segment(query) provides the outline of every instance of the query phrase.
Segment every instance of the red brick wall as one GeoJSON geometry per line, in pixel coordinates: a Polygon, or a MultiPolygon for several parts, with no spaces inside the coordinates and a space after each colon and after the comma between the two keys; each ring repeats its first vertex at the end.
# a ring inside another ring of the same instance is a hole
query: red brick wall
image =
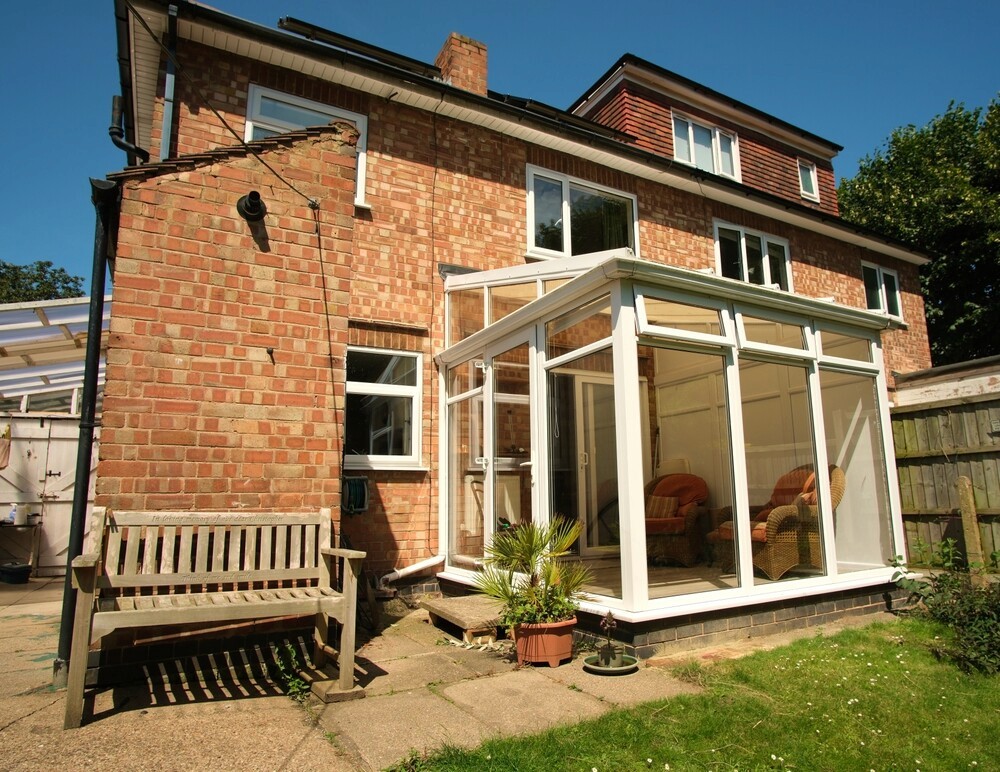
{"type": "Polygon", "coordinates": [[[314,214],[301,195],[286,188],[256,159],[238,150],[157,174],[154,169],[121,175],[122,199],[114,277],[114,302],[110,329],[96,502],[118,509],[297,509],[339,505],[341,441],[349,274],[346,269],[353,240],[354,129],[342,127],[323,130],[290,146],[266,150],[261,155],[321,207],[314,214]],[[260,191],[268,212],[257,237],[236,211],[236,201],[251,189],[260,191]],[[322,241],[317,240],[317,215],[322,241]]]}
{"type": "Polygon", "coordinates": [[[829,214],[838,214],[835,180],[832,165],[823,159],[799,153],[794,149],[764,135],[721,119],[689,105],[633,84],[622,84],[603,99],[590,115],[597,122],[633,135],[637,146],[672,160],[674,153],[672,118],[671,110],[675,109],[707,124],[731,131],[738,136],[741,183],[829,214]],[[820,202],[815,203],[801,197],[798,167],[799,156],[816,164],[820,202]]]}
{"type": "Polygon", "coordinates": [[[456,33],[451,33],[436,58],[435,65],[440,68],[443,79],[457,87],[482,95],[487,95],[487,50],[484,44],[456,33]]]}
{"type": "MultiPolygon", "coordinates": [[[[370,550],[369,568],[379,572],[419,561],[437,551],[438,431],[438,374],[432,358],[444,345],[443,263],[485,269],[524,264],[526,247],[526,164],[533,164],[637,195],[643,258],[696,269],[714,266],[713,217],[789,239],[796,292],[863,308],[860,249],[472,126],[230,56],[215,58],[208,49],[186,43],[181,49],[193,72],[203,72],[214,103],[242,135],[247,86],[252,82],[366,114],[369,118],[367,209],[353,208],[350,157],[338,155],[325,179],[315,155],[334,151],[308,143],[270,152],[267,156],[323,202],[327,291],[336,294],[330,306],[335,366],[320,368],[326,334],[318,285],[320,270],[309,210],[249,158],[154,177],[127,177],[115,289],[116,307],[105,409],[106,433],[99,486],[99,500],[119,506],[161,507],[335,505],[339,487],[339,410],[342,406],[344,345],[359,345],[423,353],[422,470],[349,472],[368,476],[372,498],[369,512],[345,519],[344,528],[356,548],[370,550]],[[232,207],[250,185],[260,188],[269,207],[270,253],[259,251],[232,207]],[[276,337],[275,355],[294,354],[296,369],[278,372],[262,352],[264,338],[276,337]],[[153,432],[183,431],[171,445],[153,440],[153,432]],[[328,184],[336,191],[336,209],[327,208],[328,184]],[[192,319],[175,317],[174,302],[192,319]],[[272,321],[285,323],[279,335],[272,321]]],[[[908,331],[886,333],[887,369],[910,370],[930,365],[915,268],[876,258],[871,260],[899,270],[908,331]]],[[[188,94],[178,112],[178,148],[185,153],[234,144],[211,112],[188,94]]],[[[633,132],[652,105],[636,100],[625,130],[633,132]]],[[[669,135],[648,135],[669,156],[669,135]]],[[[797,167],[792,157],[789,167],[798,197],[797,167]]]]}

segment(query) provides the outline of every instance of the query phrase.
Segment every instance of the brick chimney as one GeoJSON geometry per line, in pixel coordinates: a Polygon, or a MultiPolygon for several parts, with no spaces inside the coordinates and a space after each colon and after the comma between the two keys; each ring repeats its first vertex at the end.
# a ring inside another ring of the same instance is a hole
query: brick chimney
{"type": "Polygon", "coordinates": [[[435,65],[441,70],[444,81],[454,86],[482,95],[487,95],[487,49],[484,44],[453,32],[445,42],[435,61],[435,65]]]}

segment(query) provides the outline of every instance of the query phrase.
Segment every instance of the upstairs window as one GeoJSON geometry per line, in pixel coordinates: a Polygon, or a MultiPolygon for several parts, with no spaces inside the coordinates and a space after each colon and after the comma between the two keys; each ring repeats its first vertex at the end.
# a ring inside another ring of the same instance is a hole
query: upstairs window
{"type": "Polygon", "coordinates": [[[527,173],[528,195],[528,230],[530,234],[529,254],[556,257],[586,254],[628,246],[636,252],[636,199],[628,194],[603,188],[546,170],[529,167],[527,173]]]}
{"type": "Polygon", "coordinates": [[[819,201],[817,174],[815,163],[802,159],[798,159],[798,163],[800,182],[800,192],[802,197],[815,202],[819,201]]]}
{"type": "Polygon", "coordinates": [[[901,303],[899,289],[898,274],[894,271],[873,264],[863,263],[862,268],[866,299],[868,309],[880,312],[895,317],[901,317],[901,303]]]}
{"type": "Polygon", "coordinates": [[[355,206],[368,207],[365,198],[367,126],[367,116],[251,84],[248,93],[248,104],[244,140],[248,142],[300,129],[327,125],[339,119],[354,124],[358,131],[355,206]]]}
{"type": "Polygon", "coordinates": [[[675,114],[673,118],[674,140],[674,159],[709,172],[735,179],[739,179],[736,136],[719,128],[698,123],[687,117],[675,114]]]}
{"type": "Polygon", "coordinates": [[[420,386],[421,356],[413,353],[373,349],[349,348],[347,354],[345,466],[353,468],[397,468],[418,467],[420,462],[420,438],[419,423],[421,390],[420,386]]]}
{"type": "Polygon", "coordinates": [[[788,242],[784,239],[732,225],[715,223],[717,269],[721,276],[786,291],[791,291],[791,275],[788,242]]]}

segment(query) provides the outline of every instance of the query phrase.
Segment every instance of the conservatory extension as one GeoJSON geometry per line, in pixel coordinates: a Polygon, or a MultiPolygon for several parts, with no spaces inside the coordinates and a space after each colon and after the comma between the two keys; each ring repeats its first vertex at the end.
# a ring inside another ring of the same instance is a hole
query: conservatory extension
{"type": "Polygon", "coordinates": [[[880,340],[886,316],[712,275],[643,261],[626,249],[446,278],[448,346],[438,357],[443,380],[441,531],[447,554],[442,578],[469,585],[493,533],[532,521],[570,518],[583,524],[577,553],[594,571],[584,609],[599,613],[611,608],[623,620],[642,621],[886,583],[892,575],[891,559],[903,550],[899,513],[880,340]]]}

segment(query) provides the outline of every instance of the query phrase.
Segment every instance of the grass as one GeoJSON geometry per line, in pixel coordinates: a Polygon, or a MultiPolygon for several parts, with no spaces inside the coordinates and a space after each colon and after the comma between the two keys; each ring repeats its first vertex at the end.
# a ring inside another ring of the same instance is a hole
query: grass
{"type": "Polygon", "coordinates": [[[888,770],[996,770],[998,766],[996,728],[1000,723],[1000,680],[961,673],[954,665],[937,659],[932,652],[945,629],[915,618],[894,623],[874,625],[801,640],[789,646],[706,667],[687,667],[676,675],[703,686],[704,692],[611,712],[599,719],[527,737],[493,740],[471,751],[450,747],[425,758],[411,756],[398,770],[600,770],[888,770]]]}

